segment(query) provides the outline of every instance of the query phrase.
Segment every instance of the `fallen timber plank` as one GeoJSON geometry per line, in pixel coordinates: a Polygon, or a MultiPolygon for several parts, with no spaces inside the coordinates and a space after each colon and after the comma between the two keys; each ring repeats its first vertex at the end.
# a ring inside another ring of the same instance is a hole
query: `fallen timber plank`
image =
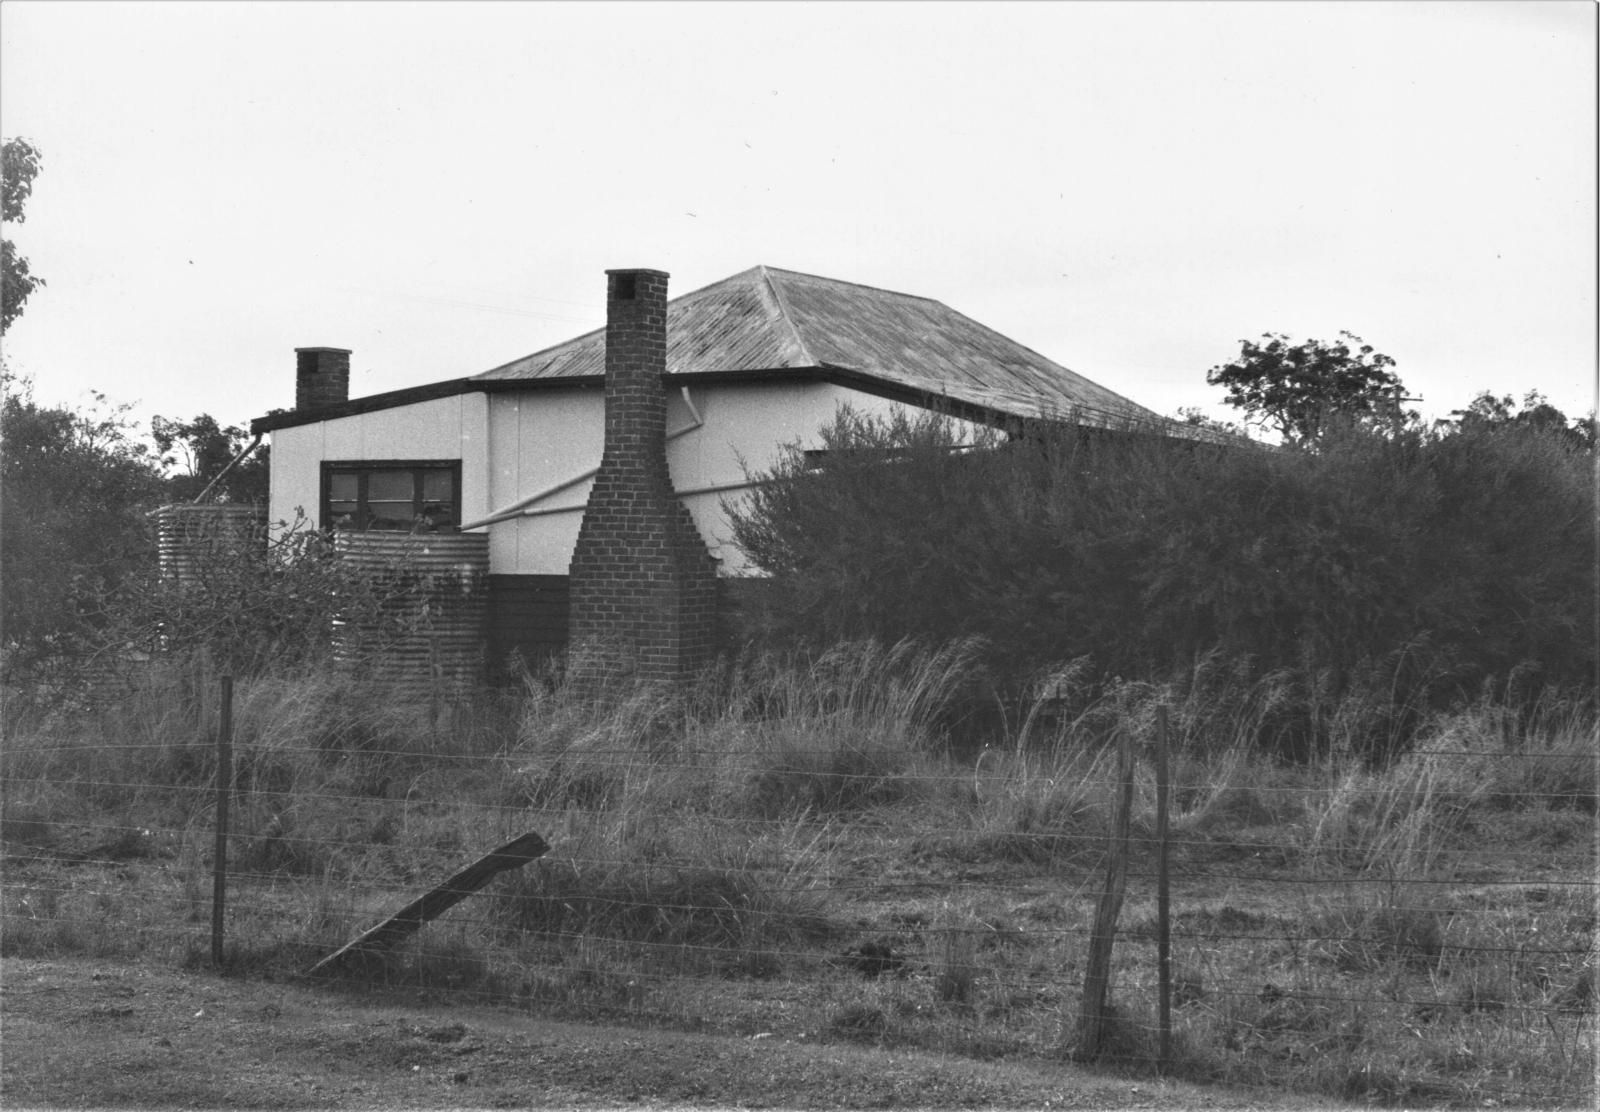
{"type": "Polygon", "coordinates": [[[453,906],[481,889],[498,874],[518,868],[544,855],[551,847],[538,833],[530,831],[493,850],[421,896],[389,918],[325,957],[309,970],[310,975],[329,970],[353,954],[370,954],[386,949],[415,932],[453,906]]]}

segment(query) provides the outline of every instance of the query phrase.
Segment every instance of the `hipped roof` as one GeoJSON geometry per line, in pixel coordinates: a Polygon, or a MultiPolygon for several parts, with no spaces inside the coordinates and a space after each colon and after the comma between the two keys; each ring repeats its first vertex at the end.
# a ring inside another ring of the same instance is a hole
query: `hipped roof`
{"type": "MultiPolygon", "coordinates": [[[[979,420],[1060,419],[1091,425],[1153,424],[1185,437],[1193,433],[942,304],[936,300],[777,268],[758,266],[668,301],[667,381],[685,385],[700,381],[826,381],[912,404],[944,407],[954,414],[979,420]]],[[[604,378],[605,334],[604,327],[480,374],[370,396],[314,409],[279,412],[252,421],[252,432],[258,433],[469,392],[498,392],[569,386],[599,386],[604,378]]]]}
{"type": "MultiPolygon", "coordinates": [[[[961,404],[1016,417],[1095,417],[1159,421],[1156,414],[967,317],[936,300],[772,267],[759,266],[668,301],[666,373],[686,378],[761,370],[769,380],[791,370],[798,377],[814,377],[817,370],[834,371],[961,404]]],[[[483,382],[584,378],[604,373],[605,332],[602,328],[472,377],[483,382]]]]}

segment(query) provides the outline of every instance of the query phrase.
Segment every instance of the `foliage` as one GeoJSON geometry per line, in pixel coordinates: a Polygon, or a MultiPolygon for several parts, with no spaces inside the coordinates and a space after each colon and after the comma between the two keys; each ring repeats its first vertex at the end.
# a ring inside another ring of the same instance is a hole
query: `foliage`
{"type": "MultiPolygon", "coordinates": [[[[5,377],[6,396],[0,406],[0,512],[7,527],[0,534],[1,640],[6,670],[34,668],[47,658],[77,658],[118,634],[111,628],[129,620],[128,603],[135,594],[152,601],[151,589],[135,584],[157,582],[154,528],[147,514],[163,503],[191,500],[225,469],[241,448],[244,432],[204,414],[186,422],[156,417],[153,452],[124,406],[97,393],[87,408],[36,403],[30,382],[5,377]],[[186,473],[171,473],[181,457],[186,473]]],[[[231,653],[247,645],[277,645],[287,622],[307,617],[306,606],[276,592],[297,592],[306,600],[320,596],[292,577],[277,575],[265,601],[266,625],[243,642],[224,641],[231,653]]],[[[264,448],[224,474],[207,497],[233,502],[261,502],[266,498],[267,468],[264,448]]],[[[301,566],[286,556],[307,546],[302,535],[273,542],[273,567],[301,566]]],[[[264,566],[259,560],[236,565],[228,574],[265,575],[264,566]]],[[[244,584],[235,583],[228,597],[237,599],[244,584]]],[[[326,610],[312,623],[319,629],[326,625],[326,610]]],[[[266,540],[255,539],[264,554],[266,540]]]]}
{"type": "Polygon", "coordinates": [[[1539,673],[1528,688],[1586,682],[1592,671],[1593,493],[1587,456],[1550,431],[1523,425],[1383,436],[1355,427],[1327,428],[1315,454],[1168,439],[1133,426],[1118,430],[1058,427],[1015,442],[959,452],[958,426],[939,418],[874,420],[844,412],[823,437],[829,451],[820,470],[797,449],[768,471],[749,500],[729,506],[736,540],[773,582],[759,622],[773,642],[821,646],[844,638],[983,638],[991,683],[1008,699],[1026,694],[1041,665],[1090,657],[1097,675],[1163,680],[1211,654],[1242,662],[1252,676],[1285,675],[1284,703],[1261,727],[1262,740],[1286,755],[1306,755],[1329,738],[1325,709],[1350,691],[1370,690],[1386,709],[1368,722],[1369,745],[1383,752],[1404,740],[1426,709],[1518,668],[1539,673]]]}
{"type": "Polygon", "coordinates": [[[1223,421],[1205,414],[1199,407],[1179,407],[1176,413],[1176,419],[1193,428],[1232,437],[1247,438],[1247,433],[1245,429],[1231,422],[1223,421]]]}
{"type": "MultiPolygon", "coordinates": [[[[41,169],[42,155],[26,138],[6,139],[0,147],[0,215],[6,223],[22,223],[25,219],[25,204],[31,194],[34,181],[41,169]]],[[[0,241],[0,334],[4,333],[23,312],[24,304],[35,289],[45,285],[44,279],[31,275],[27,260],[18,254],[11,240],[4,239],[0,241]]]]}
{"type": "Polygon", "coordinates": [[[206,492],[208,500],[239,503],[255,502],[265,504],[269,491],[268,447],[259,446],[245,459],[230,468],[230,464],[249,443],[247,431],[238,426],[222,426],[212,415],[203,413],[187,421],[156,415],[152,420],[151,435],[162,462],[169,470],[180,468],[169,477],[169,496],[172,501],[189,502],[206,492]]]}
{"type": "Polygon", "coordinates": [[[763,473],[747,500],[728,504],[735,541],[755,565],[774,577],[774,597],[765,612],[808,645],[820,647],[842,640],[873,638],[890,644],[903,638],[945,639],[957,624],[949,609],[964,599],[963,562],[978,526],[965,518],[980,494],[983,476],[962,457],[961,429],[954,421],[939,416],[871,418],[843,407],[832,425],[821,431],[821,469],[796,446],[772,472],[763,473]],[[783,614],[805,617],[796,623],[783,620],[783,614]]]}
{"type": "MultiPolygon", "coordinates": [[[[502,693],[476,692],[444,728],[378,685],[321,667],[268,669],[234,686],[234,791],[230,811],[227,969],[290,978],[468,860],[532,828],[557,848],[343,982],[406,989],[409,998],[502,1005],[545,1017],[602,1021],[613,1016],[766,1046],[863,1039],[932,1053],[1006,1061],[1060,1082],[1061,1016],[1075,1011],[1083,945],[1102,873],[1111,752],[1086,744],[1071,722],[1044,748],[997,745],[973,766],[928,750],[923,724],[967,654],[956,645],[835,645],[816,660],[794,653],[748,661],[715,695],[618,684],[614,699],[594,701],[583,684],[531,685],[520,707],[502,693]],[[763,806],[766,731],[828,753],[861,733],[878,739],[903,788],[854,806],[778,814],[763,806]],[[569,772],[610,778],[616,791],[513,793],[562,757],[569,772]]],[[[1341,759],[1292,768],[1244,746],[1249,716],[1268,713],[1283,689],[1212,660],[1187,691],[1127,680],[1097,697],[1113,727],[1143,741],[1157,706],[1172,712],[1175,861],[1171,900],[1173,1077],[1249,1084],[1278,1091],[1410,1106],[1593,1105],[1593,704],[1547,702],[1530,721],[1494,696],[1428,723],[1414,753],[1384,770],[1341,759]]],[[[209,800],[216,769],[217,670],[209,660],[159,659],[121,699],[19,723],[12,714],[0,763],[8,862],[0,951],[9,957],[113,956],[172,966],[205,964],[214,831],[209,800]]],[[[1114,1065],[1149,1077],[1155,1070],[1158,990],[1151,764],[1141,755],[1136,772],[1129,889],[1115,961],[1114,1065]]],[[[429,1039],[453,1072],[484,1031],[452,1022],[402,1048],[410,1062],[429,1039]]],[[[904,1104],[899,1076],[878,1103],[904,1104]]]]}
{"type": "Polygon", "coordinates": [[[1531,390],[1524,396],[1520,409],[1511,394],[1497,397],[1488,391],[1481,391],[1465,409],[1452,411],[1450,418],[1438,423],[1450,429],[1477,430],[1507,426],[1538,432],[1553,433],[1573,447],[1592,450],[1595,446],[1595,419],[1570,419],[1537,390],[1531,390]]]}
{"type": "Polygon", "coordinates": [[[201,654],[232,676],[252,675],[269,667],[326,664],[334,650],[333,617],[337,614],[345,631],[342,643],[352,653],[359,647],[349,642],[357,629],[378,640],[403,635],[418,616],[408,604],[410,583],[400,574],[378,576],[338,559],[328,538],[302,520],[272,529],[264,521],[244,529],[221,528],[185,539],[188,557],[181,579],[149,564],[104,600],[105,621],[100,646],[112,652],[129,646],[181,655],[201,654]]]}
{"type": "Polygon", "coordinates": [[[0,636],[8,667],[81,648],[101,622],[100,603],[140,568],[152,565],[154,556],[144,512],[161,500],[163,482],[148,448],[137,441],[125,406],[110,405],[98,394],[93,407],[83,411],[36,404],[26,383],[6,394],[0,413],[5,431],[0,447],[0,576],[2,580],[0,636]]]}
{"type": "Polygon", "coordinates": [[[1391,368],[1395,362],[1346,330],[1341,339],[1330,344],[1313,338],[1292,346],[1284,334],[1265,333],[1260,344],[1244,339],[1238,359],[1212,368],[1207,374],[1207,383],[1227,387],[1226,403],[1244,411],[1248,422],[1277,430],[1288,444],[1313,444],[1336,418],[1401,424],[1411,416],[1401,409],[1405,389],[1391,368]]]}

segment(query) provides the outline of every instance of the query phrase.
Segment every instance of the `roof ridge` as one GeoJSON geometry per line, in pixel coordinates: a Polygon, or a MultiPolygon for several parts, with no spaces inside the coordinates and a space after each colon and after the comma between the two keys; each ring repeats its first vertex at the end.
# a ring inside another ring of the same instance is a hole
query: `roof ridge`
{"type": "Polygon", "coordinates": [[[797,347],[805,364],[817,365],[817,361],[805,340],[798,324],[791,313],[789,304],[777,282],[773,279],[771,271],[779,268],[770,268],[764,265],[758,265],[755,269],[760,272],[760,278],[766,285],[776,303],[785,326],[797,347]]]}
{"type": "Polygon", "coordinates": [[[902,298],[927,302],[943,306],[944,303],[926,296],[832,277],[782,268],[762,265],[756,268],[769,273],[773,272],[811,279],[839,286],[847,286],[902,298]]]}

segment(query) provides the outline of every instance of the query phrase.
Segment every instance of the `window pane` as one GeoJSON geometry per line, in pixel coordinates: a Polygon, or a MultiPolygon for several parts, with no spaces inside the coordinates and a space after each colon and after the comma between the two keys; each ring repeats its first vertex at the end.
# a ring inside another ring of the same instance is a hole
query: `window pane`
{"type": "Polygon", "coordinates": [[[368,528],[372,529],[393,530],[397,529],[409,531],[412,527],[414,516],[411,503],[390,503],[369,502],[368,507],[368,528]]]}
{"type": "Polygon", "coordinates": [[[425,502],[435,502],[448,503],[453,502],[453,472],[449,469],[429,469],[423,472],[423,498],[425,502]]]}
{"type": "Polygon", "coordinates": [[[376,462],[369,465],[345,465],[328,471],[325,525],[336,529],[402,531],[454,531],[459,525],[459,483],[455,466],[409,466],[376,462]]]}
{"type": "Polygon", "coordinates": [[[369,473],[368,499],[374,502],[404,502],[409,506],[414,499],[415,487],[413,473],[409,471],[391,471],[375,470],[369,473]]]}

